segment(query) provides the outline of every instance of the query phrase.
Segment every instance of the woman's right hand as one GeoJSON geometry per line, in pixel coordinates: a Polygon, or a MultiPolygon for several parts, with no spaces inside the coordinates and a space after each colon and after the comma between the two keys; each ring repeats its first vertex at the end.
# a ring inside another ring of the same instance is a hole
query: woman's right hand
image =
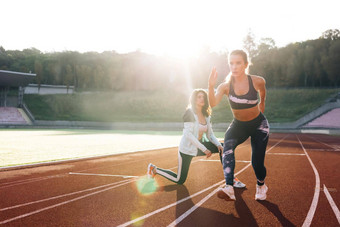
{"type": "Polygon", "coordinates": [[[207,158],[209,158],[212,154],[213,153],[209,150],[207,150],[203,153],[205,153],[207,158]]]}
{"type": "Polygon", "coordinates": [[[214,66],[209,76],[209,80],[208,83],[209,87],[215,87],[217,80],[218,75],[216,70],[216,66],[215,68],[214,66]]]}

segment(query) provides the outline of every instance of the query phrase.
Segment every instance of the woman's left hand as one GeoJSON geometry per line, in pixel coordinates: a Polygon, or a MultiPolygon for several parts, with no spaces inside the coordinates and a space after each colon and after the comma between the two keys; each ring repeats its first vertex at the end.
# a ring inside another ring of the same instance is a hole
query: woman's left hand
{"type": "Polygon", "coordinates": [[[209,150],[207,150],[203,153],[205,153],[207,158],[209,158],[212,154],[213,153],[209,150]]]}
{"type": "Polygon", "coordinates": [[[218,146],[218,150],[221,156],[222,156],[223,152],[223,148],[220,144],[220,146],[218,146]]]}

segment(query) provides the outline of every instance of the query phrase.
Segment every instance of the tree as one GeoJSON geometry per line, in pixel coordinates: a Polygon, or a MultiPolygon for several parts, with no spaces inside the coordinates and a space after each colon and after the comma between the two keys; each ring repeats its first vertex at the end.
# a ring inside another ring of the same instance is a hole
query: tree
{"type": "Polygon", "coordinates": [[[314,74],[315,72],[314,67],[315,51],[313,46],[307,45],[304,51],[304,55],[303,68],[305,77],[304,78],[304,86],[307,87],[308,79],[312,79],[313,82],[314,80],[314,74]]]}
{"type": "Polygon", "coordinates": [[[340,39],[340,30],[336,29],[332,30],[333,29],[329,29],[322,33],[322,36],[320,38],[326,39],[337,40],[335,39],[340,39]]]}
{"type": "Polygon", "coordinates": [[[0,47],[0,69],[5,70],[7,70],[9,65],[9,61],[8,56],[5,49],[1,46],[0,47]]]}
{"type": "Polygon", "coordinates": [[[275,41],[271,38],[261,38],[259,43],[258,46],[258,52],[259,54],[262,53],[266,52],[272,49],[276,48],[275,43],[275,41]]]}
{"type": "Polygon", "coordinates": [[[257,50],[257,46],[255,42],[255,35],[249,30],[246,36],[243,41],[243,47],[248,53],[251,59],[256,56],[258,52],[257,50]]]}
{"type": "Polygon", "coordinates": [[[67,88],[67,94],[68,92],[69,86],[71,85],[74,80],[74,73],[71,65],[69,64],[67,64],[65,70],[65,79],[64,83],[65,81],[67,88]]]}
{"type": "MultiPolygon", "coordinates": [[[[68,51],[63,52],[43,53],[33,47],[22,51],[16,50],[6,50],[0,45],[0,69],[24,72],[34,71],[37,75],[36,79],[37,83],[73,85],[77,88],[88,89],[113,90],[147,90],[170,89],[178,91],[189,91],[193,88],[206,87],[208,76],[212,67],[216,66],[219,73],[218,81],[221,82],[229,72],[227,52],[212,52],[208,46],[203,47],[200,55],[183,61],[167,56],[155,56],[139,51],[123,54],[119,54],[113,51],[107,51],[102,53],[92,52],[81,53],[68,51]]],[[[254,35],[250,30],[244,40],[244,47],[251,58],[250,73],[265,77],[268,86],[272,87],[303,86],[340,86],[340,43],[340,33],[338,29],[324,31],[320,38],[299,43],[292,43],[284,47],[276,48],[274,39],[268,38],[263,38],[256,44],[254,35]]]]}
{"type": "Polygon", "coordinates": [[[331,81],[333,86],[339,86],[340,84],[340,76],[339,78],[340,70],[340,63],[339,65],[340,59],[340,38],[332,43],[329,49],[328,53],[329,54],[322,57],[322,63],[323,67],[327,73],[330,81],[331,81]]]}

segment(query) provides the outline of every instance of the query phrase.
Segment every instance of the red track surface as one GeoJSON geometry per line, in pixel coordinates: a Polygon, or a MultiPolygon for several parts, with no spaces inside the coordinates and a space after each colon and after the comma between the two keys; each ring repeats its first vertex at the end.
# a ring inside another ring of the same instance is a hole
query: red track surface
{"type": "Polygon", "coordinates": [[[171,224],[179,226],[302,226],[303,224],[315,226],[340,226],[339,212],[340,202],[340,138],[326,135],[298,134],[271,134],[267,149],[266,164],[268,174],[266,182],[269,188],[267,200],[259,202],[254,200],[256,179],[250,163],[250,145],[248,140],[237,148],[236,153],[237,162],[235,172],[240,180],[247,184],[247,189],[236,189],[236,202],[227,202],[216,197],[216,189],[223,184],[223,175],[221,165],[216,154],[209,159],[202,157],[195,157],[191,165],[188,178],[184,185],[176,185],[158,176],[155,177],[155,181],[147,181],[142,177],[146,172],[147,164],[151,162],[160,167],[177,169],[177,149],[173,148],[113,156],[105,158],[18,170],[0,172],[0,224],[7,226],[115,226],[119,225],[144,226],[167,226],[171,224]],[[328,190],[328,199],[324,190],[324,185],[328,190]],[[132,222],[138,217],[139,222],[132,222]],[[332,209],[330,200],[334,202],[332,209]]]}

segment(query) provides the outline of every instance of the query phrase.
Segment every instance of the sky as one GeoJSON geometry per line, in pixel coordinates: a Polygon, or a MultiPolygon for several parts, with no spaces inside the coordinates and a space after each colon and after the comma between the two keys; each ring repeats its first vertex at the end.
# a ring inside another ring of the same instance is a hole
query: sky
{"type": "Polygon", "coordinates": [[[243,40],[249,31],[253,33],[257,42],[262,38],[272,38],[279,48],[291,43],[320,38],[323,32],[329,29],[340,29],[339,0],[324,0],[320,1],[306,0],[207,0],[203,1],[197,0],[57,0],[11,0],[1,2],[1,8],[0,19],[1,23],[0,36],[0,45],[7,50],[20,50],[34,47],[43,52],[76,51],[82,52],[93,51],[99,52],[108,51],[115,51],[119,53],[125,53],[138,50],[155,55],[167,55],[177,57],[195,56],[204,48],[219,52],[242,48],[243,40]]]}

